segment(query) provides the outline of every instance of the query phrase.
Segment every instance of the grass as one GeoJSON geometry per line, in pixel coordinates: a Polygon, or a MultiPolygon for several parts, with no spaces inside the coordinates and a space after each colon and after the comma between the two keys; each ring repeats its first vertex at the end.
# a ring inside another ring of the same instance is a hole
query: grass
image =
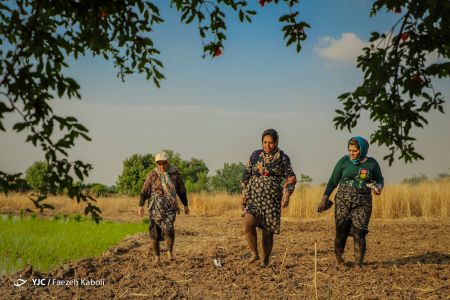
{"type": "MultiPolygon", "coordinates": [[[[422,218],[450,218],[450,179],[426,181],[416,185],[404,184],[387,184],[380,196],[373,196],[373,206],[372,217],[384,219],[422,218]]],[[[192,214],[203,216],[239,215],[241,208],[239,195],[231,195],[224,193],[211,194],[205,193],[188,194],[192,214]]],[[[333,217],[333,208],[322,214],[317,213],[317,206],[324,190],[324,186],[298,186],[291,198],[289,207],[283,210],[282,215],[286,217],[308,219],[333,217]]],[[[140,222],[141,218],[137,216],[138,197],[117,196],[113,197],[98,198],[96,204],[102,209],[102,217],[107,220],[133,222],[140,222]]],[[[18,214],[25,209],[33,209],[33,205],[26,194],[11,194],[7,197],[0,193],[0,213],[18,214]]],[[[82,212],[85,205],[63,196],[51,196],[44,201],[55,206],[55,210],[46,210],[45,214],[50,215],[59,214],[68,215],[82,212]]]]}
{"type": "Polygon", "coordinates": [[[218,216],[222,214],[227,211],[235,211],[236,214],[238,214],[241,207],[240,203],[239,196],[222,193],[211,194],[205,193],[199,193],[193,194],[189,197],[191,211],[195,214],[205,216],[218,216]]]}
{"type": "Polygon", "coordinates": [[[97,224],[78,215],[68,218],[54,217],[50,219],[44,219],[33,217],[27,217],[23,218],[9,215],[1,215],[0,220],[0,275],[11,274],[21,269],[28,264],[40,271],[47,272],[54,267],[70,260],[97,256],[110,247],[118,242],[126,236],[134,233],[146,231],[146,224],[140,223],[115,223],[108,221],[97,224]]]}
{"type": "Polygon", "coordinates": [[[445,180],[427,181],[416,185],[400,184],[387,186],[380,197],[374,197],[374,214],[377,218],[390,219],[399,219],[407,217],[450,217],[450,179],[445,180]]]}
{"type": "MultiPolygon", "coordinates": [[[[110,221],[131,222],[140,222],[141,220],[137,215],[137,208],[139,200],[137,197],[121,196],[116,196],[114,197],[109,197],[99,198],[95,204],[101,209],[103,218],[110,221]]],[[[14,214],[17,215],[26,210],[36,210],[33,204],[30,200],[30,195],[17,193],[11,193],[6,196],[2,193],[0,193],[0,213],[14,214]]],[[[65,196],[49,196],[44,202],[54,206],[55,210],[47,209],[45,210],[43,215],[50,216],[57,214],[64,215],[82,214],[85,208],[85,203],[79,203],[65,196]]]]}
{"type": "MultiPolygon", "coordinates": [[[[387,184],[380,196],[373,196],[373,206],[372,217],[382,219],[425,218],[446,218],[450,217],[450,179],[445,180],[427,181],[416,185],[404,184],[387,184]]],[[[323,218],[332,218],[335,210],[331,209],[321,214],[317,213],[317,206],[322,196],[324,190],[324,186],[298,186],[291,198],[289,206],[282,211],[282,216],[292,218],[310,219],[323,218]]],[[[215,194],[202,193],[190,195],[191,211],[195,214],[206,216],[215,216],[222,215],[228,211],[232,211],[233,214],[238,215],[240,210],[240,201],[238,195],[229,195],[225,193],[215,194]]],[[[335,194],[330,197],[333,199],[335,194]]]]}
{"type": "MultiPolygon", "coordinates": [[[[146,231],[146,226],[137,215],[138,198],[125,196],[98,198],[96,204],[102,209],[102,217],[106,220],[99,225],[87,220],[78,214],[84,210],[84,204],[75,201],[63,196],[51,196],[45,202],[54,205],[55,210],[46,210],[44,214],[48,219],[36,218],[36,213],[24,213],[27,208],[33,210],[33,205],[26,194],[11,194],[7,196],[0,194],[0,213],[6,213],[10,215],[0,215],[0,275],[13,273],[27,264],[33,265],[37,270],[46,271],[68,260],[97,256],[129,234],[146,231]],[[132,222],[127,224],[121,223],[112,223],[110,220],[132,222]]],[[[427,218],[450,218],[450,179],[443,180],[427,181],[416,185],[400,184],[387,184],[380,196],[374,196],[372,217],[384,219],[427,218]]],[[[215,216],[238,217],[241,210],[239,195],[198,193],[189,195],[191,214],[202,216],[215,216]]],[[[317,213],[317,205],[321,198],[324,186],[302,186],[297,188],[292,197],[288,209],[283,209],[282,216],[299,219],[333,218],[333,208],[322,214],[317,213]]]]}
{"type": "MultiPolygon", "coordinates": [[[[389,219],[418,218],[446,218],[450,217],[450,179],[445,180],[427,181],[416,185],[404,184],[390,184],[386,185],[381,195],[377,196],[373,195],[373,204],[372,218],[389,219]]],[[[285,210],[283,215],[287,217],[304,218],[333,217],[333,208],[322,214],[316,212],[318,203],[321,199],[324,187],[303,187],[298,189],[291,198],[289,207],[285,210]]],[[[333,200],[334,195],[330,196],[333,200]]]]}

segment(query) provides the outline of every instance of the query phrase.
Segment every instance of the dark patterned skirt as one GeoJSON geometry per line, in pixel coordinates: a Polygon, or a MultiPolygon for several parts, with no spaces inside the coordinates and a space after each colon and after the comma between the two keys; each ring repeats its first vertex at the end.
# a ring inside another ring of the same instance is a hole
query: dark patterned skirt
{"type": "Polygon", "coordinates": [[[176,211],[172,208],[167,200],[162,196],[156,196],[150,201],[149,208],[149,233],[151,238],[159,241],[163,241],[165,235],[170,236],[174,236],[174,224],[176,217],[176,211]]]}
{"type": "Polygon", "coordinates": [[[261,177],[253,176],[248,185],[246,193],[247,203],[246,207],[244,208],[244,212],[252,214],[255,217],[258,227],[270,232],[277,234],[280,233],[281,202],[282,194],[282,190],[278,180],[269,176],[259,176],[261,177]]]}
{"type": "Polygon", "coordinates": [[[362,231],[368,234],[368,227],[372,210],[372,196],[370,191],[360,190],[347,185],[340,185],[335,198],[335,219],[336,227],[343,226],[350,226],[350,235],[355,231],[362,231]]]}

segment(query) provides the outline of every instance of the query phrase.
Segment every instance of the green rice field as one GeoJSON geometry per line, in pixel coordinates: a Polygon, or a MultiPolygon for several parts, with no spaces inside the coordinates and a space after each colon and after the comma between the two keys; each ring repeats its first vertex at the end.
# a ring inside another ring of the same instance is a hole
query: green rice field
{"type": "Polygon", "coordinates": [[[47,272],[56,266],[68,261],[77,259],[97,256],[107,249],[121,240],[128,235],[146,231],[148,226],[144,223],[117,223],[106,221],[97,224],[78,215],[70,217],[62,217],[56,216],[50,219],[31,217],[23,217],[8,215],[0,215],[0,276],[14,273],[21,269],[28,264],[38,271],[47,272]]]}

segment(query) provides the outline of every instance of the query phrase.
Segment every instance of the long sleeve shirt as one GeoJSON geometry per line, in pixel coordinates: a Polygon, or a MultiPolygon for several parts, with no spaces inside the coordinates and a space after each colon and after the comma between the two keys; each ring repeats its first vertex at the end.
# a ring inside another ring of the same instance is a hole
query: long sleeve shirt
{"type": "MultiPolygon", "coordinates": [[[[157,194],[164,195],[161,179],[155,170],[149,173],[143,185],[140,195],[139,206],[143,206],[147,200],[153,195],[157,194]]],[[[168,170],[169,175],[173,182],[176,188],[177,194],[181,201],[184,206],[188,206],[188,200],[187,198],[185,185],[180,173],[174,166],[170,166],[168,170]]]]}
{"type": "Polygon", "coordinates": [[[366,161],[355,166],[351,161],[348,155],[346,155],[339,160],[335,166],[329,180],[324,193],[325,196],[329,196],[339,184],[346,184],[358,189],[364,189],[369,190],[366,184],[375,182],[378,186],[382,188],[384,184],[384,179],[382,175],[380,167],[377,161],[371,157],[367,157],[366,161]]]}
{"type": "Polygon", "coordinates": [[[265,163],[264,158],[264,154],[262,149],[253,152],[251,156],[244,169],[241,186],[243,190],[246,188],[252,176],[272,176],[281,184],[283,179],[286,179],[285,187],[288,187],[292,193],[294,189],[296,182],[296,177],[291,164],[289,156],[280,150],[278,159],[274,159],[272,163],[265,163]]]}

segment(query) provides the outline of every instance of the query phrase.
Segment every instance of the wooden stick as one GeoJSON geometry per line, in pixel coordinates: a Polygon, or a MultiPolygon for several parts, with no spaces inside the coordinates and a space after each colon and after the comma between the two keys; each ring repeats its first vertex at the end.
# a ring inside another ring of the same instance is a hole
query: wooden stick
{"type": "Polygon", "coordinates": [[[153,294],[139,293],[129,293],[130,296],[143,297],[151,297],[152,295],[153,294]]]}
{"type": "Polygon", "coordinates": [[[315,249],[314,266],[314,282],[315,292],[315,296],[316,300],[318,300],[317,282],[317,243],[315,243],[315,249]]]}

